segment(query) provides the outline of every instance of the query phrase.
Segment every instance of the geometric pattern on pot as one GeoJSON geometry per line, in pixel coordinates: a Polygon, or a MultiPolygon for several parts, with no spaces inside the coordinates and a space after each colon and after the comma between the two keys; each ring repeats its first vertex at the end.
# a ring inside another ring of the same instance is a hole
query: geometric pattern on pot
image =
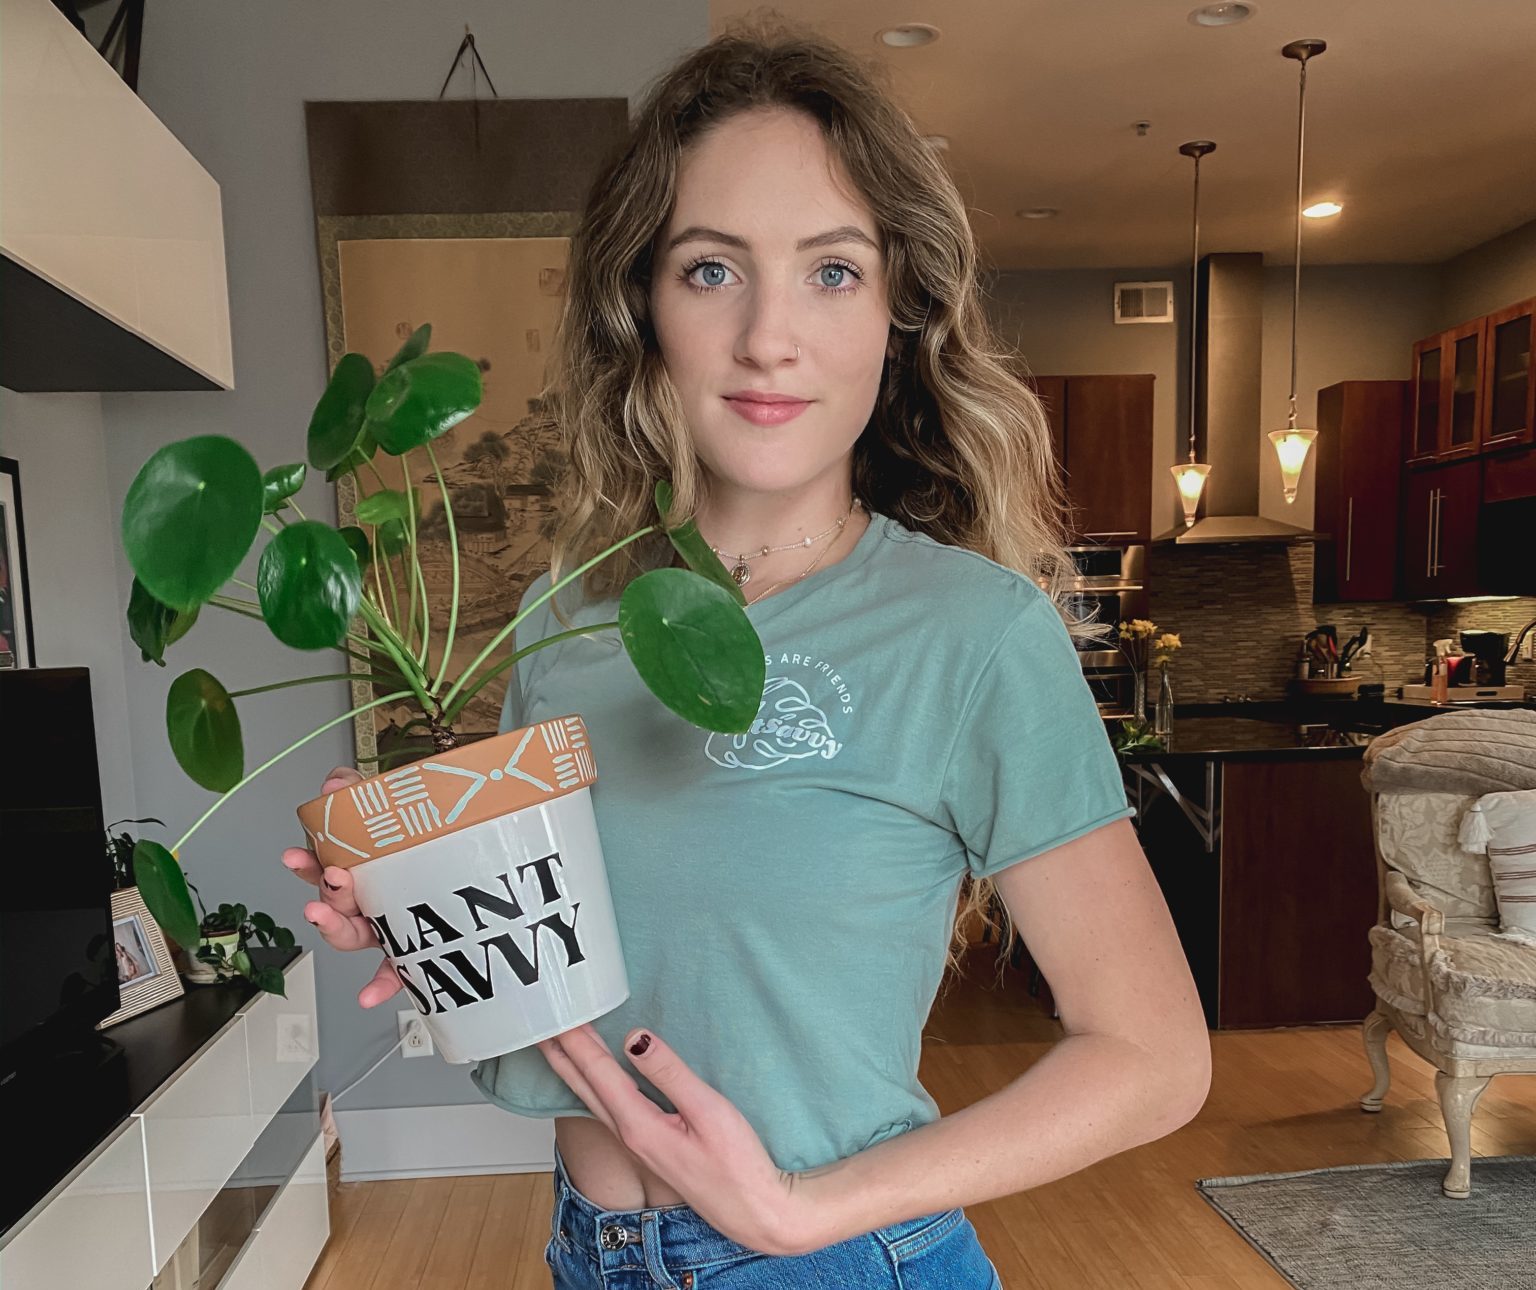
{"type": "Polygon", "coordinates": [[[595,783],[597,774],[587,730],[580,716],[572,714],[474,742],[361,781],[301,805],[297,812],[312,849],[324,866],[354,867],[380,855],[396,853],[427,839],[441,837],[511,812],[545,802],[595,783]]]}

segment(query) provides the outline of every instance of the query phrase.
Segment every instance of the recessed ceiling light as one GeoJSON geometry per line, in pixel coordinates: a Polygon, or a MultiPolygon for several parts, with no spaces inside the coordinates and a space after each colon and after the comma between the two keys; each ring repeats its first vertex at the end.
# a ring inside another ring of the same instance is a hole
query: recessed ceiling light
{"type": "Polygon", "coordinates": [[[1245,21],[1255,13],[1258,5],[1240,0],[1227,0],[1227,2],[1206,5],[1191,12],[1187,20],[1194,25],[1210,27],[1233,25],[1245,21]]]}
{"type": "Polygon", "coordinates": [[[1017,217],[1029,220],[1047,220],[1055,217],[1060,213],[1059,208],[1043,207],[1021,209],[1016,212],[1017,217]]]}
{"type": "Polygon", "coordinates": [[[922,23],[911,23],[881,30],[877,37],[888,46],[896,48],[913,48],[931,44],[939,38],[940,32],[936,27],[922,23]]]}
{"type": "Polygon", "coordinates": [[[948,150],[950,146],[950,142],[947,136],[940,134],[923,136],[924,141],[934,148],[940,150],[948,150]]]}
{"type": "Polygon", "coordinates": [[[1303,209],[1302,213],[1305,217],[1315,219],[1323,219],[1337,216],[1343,209],[1341,204],[1329,201],[1324,201],[1309,206],[1303,209]]]}

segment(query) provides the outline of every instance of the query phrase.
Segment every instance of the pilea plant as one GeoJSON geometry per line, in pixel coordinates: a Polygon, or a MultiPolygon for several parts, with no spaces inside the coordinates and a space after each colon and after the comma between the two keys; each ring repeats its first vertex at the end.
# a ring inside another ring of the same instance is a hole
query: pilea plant
{"type": "MultiPolygon", "coordinates": [[[[764,654],[738,586],[690,521],[665,532],[687,567],[653,569],[630,580],[620,596],[617,620],[575,628],[495,657],[529,613],[606,558],[660,526],[643,527],[577,567],[512,617],[457,676],[448,675],[459,616],[460,552],[449,492],[432,443],[474,412],[483,397],[480,367],[463,353],[429,352],[430,324],[418,328],[379,373],[365,355],[350,352],[340,359],[309,420],[306,460],[262,470],[247,448],[227,436],[205,435],[170,443],[149,457],[130,487],[123,506],[122,543],[135,576],[126,616],[144,659],[164,667],[165,650],[184,636],[207,607],[262,622],[279,641],[298,650],[338,652],[364,667],[231,691],[203,667],[184,672],[170,684],[165,718],[175,760],[195,782],[220,796],[171,848],[141,838],[132,850],[135,882],[162,930],[191,953],[199,943],[199,918],[174,853],[232,795],[282,758],[337,724],[386,704],[407,703],[439,753],[460,743],[453,724],[476,693],[524,656],[567,638],[616,628],[639,677],[661,702],[687,721],[713,732],[744,733],[759,711],[765,676],[764,654]],[[340,680],[373,682],[388,693],[330,719],[248,771],[236,700],[289,686],[340,680]],[[397,457],[424,452],[441,497],[452,562],[452,590],[446,606],[431,606],[417,544],[422,503],[415,485],[389,489],[372,463],[379,452],[397,457]],[[303,514],[295,499],[310,469],[324,471],[327,482],[368,469],[379,486],[358,496],[356,526],[336,527],[303,514]],[[263,532],[268,535],[252,584],[234,576],[263,532]],[[447,622],[440,657],[429,657],[433,623],[447,622]]],[[[663,479],[654,487],[658,516],[671,512],[671,486],[663,479]]]]}

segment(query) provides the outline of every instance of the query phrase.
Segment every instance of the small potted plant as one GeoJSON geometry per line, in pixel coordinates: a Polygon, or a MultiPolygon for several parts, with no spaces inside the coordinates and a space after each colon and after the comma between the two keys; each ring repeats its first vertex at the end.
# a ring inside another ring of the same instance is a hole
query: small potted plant
{"type": "Polygon", "coordinates": [[[253,941],[265,948],[290,949],[295,943],[293,933],[262,912],[251,912],[242,904],[220,904],[213,912],[206,909],[195,886],[189,882],[201,912],[199,926],[200,940],[189,971],[185,974],[192,982],[209,983],[240,975],[267,992],[285,995],[284,977],[280,968],[271,965],[255,966],[249,951],[253,941]]]}
{"type": "Polygon", "coordinates": [[[165,933],[186,948],[200,943],[200,922],[175,854],[228,797],[283,757],[331,727],[385,704],[408,704],[431,745],[424,756],[302,805],[299,819],[322,864],[351,867],[357,899],[447,1061],[468,1062],[535,1043],[614,1009],[629,991],[590,799],[596,759],[579,712],[480,740],[464,741],[454,723],[476,692],[531,652],[571,637],[615,629],[643,684],[677,716],[714,733],[746,733],[761,707],[766,661],[740,589],[690,521],[669,528],[671,485],[657,480],[654,500],[661,523],[640,529],[577,567],[523,607],[456,677],[449,670],[459,613],[459,548],[452,506],[432,442],[475,411],[482,395],[480,368],[464,354],[428,351],[430,326],[419,327],[380,372],[360,353],[340,359],[309,420],[306,461],[262,470],[242,444],[210,434],[168,444],[146,461],[125,497],[121,538],[135,577],[128,610],[130,632],[146,658],[158,663],[207,606],[264,623],[277,639],[295,649],[338,652],[363,668],[232,691],[202,667],[176,677],[167,698],[166,727],[175,759],[198,784],[221,795],[171,849],[141,839],[132,853],[137,886],[165,933]],[[627,581],[615,621],[575,628],[494,657],[530,612],[617,551],[658,531],[687,567],[653,568],[627,581]],[[236,699],[287,686],[341,680],[375,682],[388,693],[333,718],[247,771],[236,699]],[[379,452],[398,457],[424,452],[441,497],[452,562],[452,596],[433,613],[418,552],[418,488],[388,489],[371,463],[379,452]],[[356,504],[357,525],[340,529],[303,515],[294,499],[311,467],[331,480],[368,469],[380,485],[356,504]],[[262,531],[268,535],[253,584],[234,577],[262,531]],[[431,623],[447,622],[440,657],[431,658],[431,623]]]}
{"type": "Polygon", "coordinates": [[[1118,625],[1119,648],[1130,664],[1134,679],[1134,693],[1131,715],[1121,723],[1119,732],[1111,738],[1117,752],[1162,749],[1172,732],[1172,693],[1167,671],[1174,651],[1182,647],[1179,634],[1164,631],[1154,622],[1147,619],[1121,620],[1118,625]],[[1146,720],[1148,671],[1156,669],[1158,680],[1153,723],[1146,720]]]}

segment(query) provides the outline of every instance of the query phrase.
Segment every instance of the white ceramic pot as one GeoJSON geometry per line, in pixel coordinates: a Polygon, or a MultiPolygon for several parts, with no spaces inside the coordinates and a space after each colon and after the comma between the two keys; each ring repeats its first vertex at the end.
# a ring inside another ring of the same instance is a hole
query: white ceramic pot
{"type": "Polygon", "coordinates": [[[574,714],[462,746],[362,781],[300,806],[299,818],[321,863],[350,868],[356,897],[445,1060],[462,1064],[526,1047],[610,1012],[629,997],[629,986],[590,796],[596,773],[584,723],[574,714]]]}

